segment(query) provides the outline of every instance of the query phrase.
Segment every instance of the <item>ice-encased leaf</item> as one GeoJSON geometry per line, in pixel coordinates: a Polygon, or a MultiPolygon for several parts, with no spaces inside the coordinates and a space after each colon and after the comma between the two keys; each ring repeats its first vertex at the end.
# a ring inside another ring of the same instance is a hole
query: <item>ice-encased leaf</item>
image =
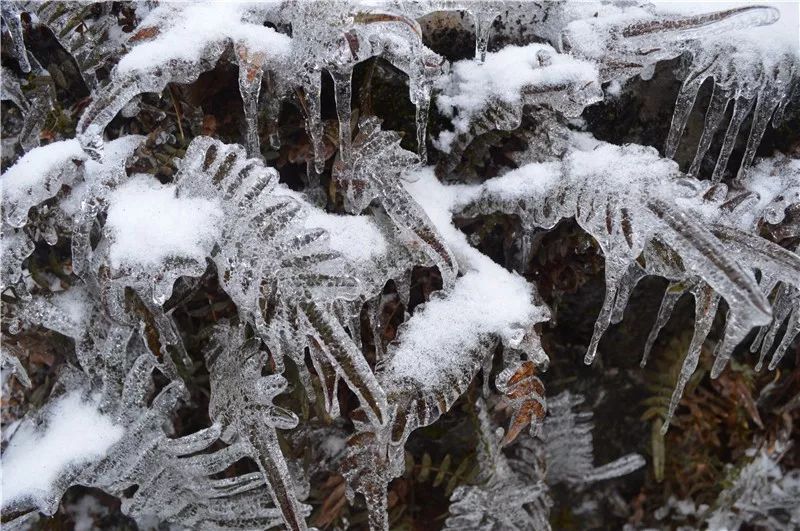
{"type": "Polygon", "coordinates": [[[710,529],[723,529],[738,530],[744,525],[762,525],[768,528],[791,528],[800,525],[800,510],[797,501],[800,496],[800,479],[796,470],[784,471],[778,462],[786,450],[785,443],[779,442],[774,449],[764,449],[758,450],[753,460],[734,473],[732,483],[720,493],[706,522],[710,529]]]}
{"type": "Polygon", "coordinates": [[[296,496],[286,462],[279,445],[276,429],[291,429],[297,425],[298,419],[293,413],[273,404],[275,397],[284,391],[288,383],[279,373],[262,377],[262,372],[268,360],[266,351],[261,348],[257,339],[246,340],[244,327],[225,324],[219,324],[206,355],[210,376],[211,394],[208,412],[212,421],[221,425],[221,440],[243,445],[245,453],[250,455],[257,463],[276,506],[280,509],[285,527],[294,530],[305,529],[304,512],[296,496]]]}

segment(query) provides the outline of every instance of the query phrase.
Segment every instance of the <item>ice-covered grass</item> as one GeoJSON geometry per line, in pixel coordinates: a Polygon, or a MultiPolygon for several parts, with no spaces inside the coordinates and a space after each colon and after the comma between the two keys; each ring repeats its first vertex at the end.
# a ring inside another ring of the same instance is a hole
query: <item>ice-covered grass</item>
{"type": "Polygon", "coordinates": [[[125,428],[113,423],[110,418],[98,412],[95,404],[83,400],[80,392],[74,391],[62,397],[52,405],[45,426],[37,427],[30,423],[23,423],[12,437],[2,459],[2,488],[3,506],[26,497],[37,499],[47,498],[56,480],[71,466],[77,466],[103,457],[111,446],[121,439],[125,428]]]}
{"type": "Polygon", "coordinates": [[[106,227],[113,239],[110,251],[110,260],[113,267],[125,265],[152,266],[160,263],[169,258],[186,258],[202,263],[220,234],[223,212],[218,200],[198,197],[178,197],[176,185],[161,185],[154,177],[147,175],[137,175],[119,187],[111,194],[106,227]]]}

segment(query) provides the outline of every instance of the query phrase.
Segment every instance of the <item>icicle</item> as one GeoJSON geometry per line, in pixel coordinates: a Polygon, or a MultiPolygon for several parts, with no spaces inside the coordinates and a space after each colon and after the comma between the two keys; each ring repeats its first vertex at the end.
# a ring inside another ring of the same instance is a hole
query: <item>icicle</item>
{"type": "Polygon", "coordinates": [[[281,82],[277,79],[275,74],[271,72],[267,72],[267,95],[265,105],[265,116],[266,126],[270,147],[275,150],[280,149],[279,119],[284,95],[286,91],[281,82]]]}
{"type": "Polygon", "coordinates": [[[531,229],[524,228],[519,239],[520,243],[520,264],[518,270],[519,274],[524,274],[530,262],[531,258],[533,242],[532,243],[531,229]]]}
{"type": "Polygon", "coordinates": [[[743,178],[745,173],[752,163],[756,151],[761,141],[772,116],[775,111],[779,101],[776,102],[773,95],[763,89],[758,95],[757,101],[752,119],[752,123],[745,150],[737,176],[737,180],[743,178]]]}
{"type": "Polygon", "coordinates": [[[620,289],[616,298],[611,318],[611,324],[618,324],[623,320],[625,308],[626,308],[633,291],[638,284],[647,274],[645,270],[640,267],[636,262],[628,268],[623,276],[620,280],[620,289]]]}
{"type": "Polygon", "coordinates": [[[604,301],[597,319],[595,323],[593,335],[591,341],[584,359],[585,364],[590,365],[595,358],[599,342],[605,332],[609,326],[622,275],[618,267],[612,264],[607,259],[605,279],[606,284],[604,301]]]}
{"type": "Polygon", "coordinates": [[[775,369],[789,347],[800,333],[800,308],[797,304],[797,300],[796,298],[794,308],[792,309],[789,317],[784,335],[781,342],[776,349],[768,366],[769,370],[775,370],[775,369]]]}
{"type": "Polygon", "coordinates": [[[489,39],[493,23],[499,14],[498,5],[486,5],[488,6],[478,5],[467,10],[473,18],[475,27],[475,59],[480,63],[484,63],[488,47],[489,39]]]}
{"type": "Polygon", "coordinates": [[[311,138],[313,150],[313,169],[316,171],[317,175],[323,172],[325,164],[325,156],[324,131],[323,123],[321,117],[321,73],[318,69],[311,72],[307,72],[303,75],[302,86],[303,91],[301,99],[305,116],[307,130],[311,138]]]}
{"type": "Polygon", "coordinates": [[[426,85],[425,87],[421,89],[422,94],[412,101],[416,108],[415,116],[416,126],[416,133],[418,146],[417,151],[421,164],[427,164],[427,127],[431,96],[430,87],[426,85]]]}
{"type": "Polygon", "coordinates": [[[669,158],[674,157],[690,115],[695,103],[697,95],[702,84],[706,78],[699,76],[691,77],[690,75],[684,82],[681,88],[676,101],[675,108],[665,147],[665,156],[669,158]]]}
{"type": "Polygon", "coordinates": [[[348,63],[344,65],[328,68],[333,79],[335,94],[336,108],[339,125],[339,155],[342,161],[349,161],[352,155],[352,131],[351,127],[352,115],[351,101],[352,93],[352,79],[353,65],[348,63]]]}
{"type": "Polygon", "coordinates": [[[735,144],[736,138],[741,125],[750,111],[753,101],[752,99],[743,96],[736,99],[732,117],[727,130],[725,137],[711,180],[715,183],[721,182],[724,173],[731,153],[735,144]]]}
{"type": "Polygon", "coordinates": [[[695,330],[671,398],[667,416],[661,428],[661,435],[666,434],[675,410],[681,398],[686,385],[696,369],[698,364],[703,345],[713,323],[720,297],[706,283],[702,283],[692,290],[696,300],[695,309],[695,330]]]}
{"type": "Polygon", "coordinates": [[[242,100],[246,126],[245,145],[249,157],[261,158],[258,122],[259,98],[263,74],[264,53],[250,53],[245,45],[238,45],[237,52],[239,71],[239,88],[242,100]]]}
{"type": "Polygon", "coordinates": [[[670,319],[673,310],[676,304],[685,291],[685,287],[681,284],[677,282],[672,282],[667,288],[661,302],[656,320],[647,338],[640,366],[645,367],[654,344],[660,332],[670,319]]]}
{"type": "Polygon", "coordinates": [[[774,344],[775,338],[782,327],[786,324],[786,329],[781,341],[775,351],[769,364],[769,369],[773,370],[795,338],[800,332],[800,311],[798,303],[800,299],[800,291],[788,285],[781,285],[773,305],[773,320],[769,325],[762,327],[750,350],[754,352],[759,344],[761,345],[760,356],[756,367],[757,371],[761,370],[765,357],[774,344]]]}
{"type": "Polygon", "coordinates": [[[729,98],[727,90],[719,85],[715,83],[709,107],[706,113],[704,125],[700,141],[695,156],[688,172],[690,175],[697,176],[703,159],[708,150],[717,131],[724,117],[729,98]]]}

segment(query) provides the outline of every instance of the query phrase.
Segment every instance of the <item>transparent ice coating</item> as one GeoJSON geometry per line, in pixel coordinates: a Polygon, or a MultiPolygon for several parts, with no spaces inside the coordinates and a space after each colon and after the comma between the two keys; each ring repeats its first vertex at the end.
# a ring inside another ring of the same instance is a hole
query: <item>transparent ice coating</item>
{"type": "Polygon", "coordinates": [[[109,67],[111,63],[122,50],[123,34],[116,15],[112,14],[112,4],[104,2],[26,2],[26,10],[35,15],[39,23],[47,26],[61,45],[75,60],[82,77],[90,91],[98,86],[97,70],[109,67]],[[92,16],[91,9],[96,9],[100,12],[92,16]]]}
{"type": "Polygon", "coordinates": [[[760,41],[743,36],[732,39],[726,36],[707,42],[693,52],[688,72],[679,93],[664,153],[670,158],[675,155],[683,132],[701,86],[709,78],[713,80],[713,92],[705,117],[703,132],[694,158],[688,170],[690,175],[697,175],[715,134],[722,125],[729,104],[733,101],[733,109],[712,176],[714,183],[722,180],[740,128],[748,116],[752,115],[752,123],[737,178],[742,179],[750,166],[770,120],[776,125],[780,123],[792,92],[800,82],[798,67],[800,56],[795,45],[764,47],[760,41]]]}
{"type": "Polygon", "coordinates": [[[583,13],[574,13],[579,17],[566,25],[561,34],[559,49],[598,63],[603,82],[618,77],[630,77],[638,75],[659,61],[674,58],[695,47],[705,38],[743,28],[774,23],[780,16],[778,9],[759,6],[749,6],[696,14],[676,14],[654,11],[652,4],[641,7],[628,5],[619,9],[605,9],[601,16],[587,16],[583,13]]]}
{"type": "Polygon", "coordinates": [[[459,269],[450,250],[425,212],[410,195],[401,182],[401,175],[416,162],[413,154],[401,148],[399,135],[394,132],[381,130],[379,120],[373,117],[360,120],[359,131],[354,143],[355,156],[348,161],[340,159],[334,167],[334,176],[344,184],[348,211],[359,214],[375,199],[397,228],[401,239],[407,240],[407,245],[420,248],[440,270],[445,287],[451,287],[459,269]]]}
{"type": "Polygon", "coordinates": [[[20,69],[25,73],[31,72],[31,65],[28,56],[23,37],[23,30],[20,16],[23,11],[23,7],[20,2],[11,1],[3,3],[0,12],[0,16],[11,37],[12,47],[11,54],[18,61],[20,69]]]}
{"type": "Polygon", "coordinates": [[[702,278],[731,303],[734,313],[731,318],[741,318],[742,329],[763,324],[770,319],[769,305],[757,286],[754,275],[737,263],[733,256],[723,251],[723,245],[711,232],[689,216],[680,202],[682,196],[694,197],[682,201],[696,202],[701,194],[693,188],[703,186],[681,178],[676,164],[659,157],[654,149],[631,145],[620,148],[596,143],[591,150],[578,149],[567,155],[560,170],[553,166],[533,164],[487,182],[481,187],[479,199],[463,206],[466,214],[489,213],[497,210],[521,214],[523,226],[549,228],[564,217],[574,217],[580,226],[596,239],[606,258],[606,295],[586,357],[588,363],[594,358],[600,338],[611,321],[617,297],[622,282],[637,280],[627,272],[650,241],[656,238],[667,245],[682,258],[683,269],[702,278]]]}
{"type": "MultiPolygon", "coordinates": [[[[647,273],[671,280],[646,348],[648,352],[683,292],[695,297],[697,322],[670,408],[674,410],[723,298],[731,308],[722,340],[718,342],[714,374],[719,374],[733,349],[755,325],[761,327],[753,346],[772,369],[800,331],[797,251],[769,242],[798,234],[792,213],[799,199],[797,163],[782,156],[759,161],[728,187],[689,178],[649,147],[607,145],[570,131],[565,120],[601,98],[599,80],[648,73],[657,61],[690,51],[692,72],[680,96],[689,100],[700,69],[714,71],[714,112],[731,97],[757,110],[745,161],[751,160],[767,119],[781,116],[797,72],[792,58],[752,49],[716,33],[771,21],[775,13],[767,8],[735,9],[711,15],[672,15],[622,2],[499,3],[434,1],[409,3],[335,2],[244,5],[192,4],[139,5],[135,16],[144,18],[124,44],[106,5],[97,6],[83,35],[68,24],[84,3],[38,4],[32,7],[80,67],[93,99],[79,126],[79,137],[33,150],[56,95],[48,85],[36,90],[4,68],[3,95],[26,112],[20,143],[37,170],[3,180],[3,287],[12,286],[16,299],[5,316],[11,333],[39,325],[74,340],[76,367],[66,367],[47,407],[23,421],[37,424],[64,393],[78,391],[125,432],[106,454],[61,474],[48,497],[16,504],[12,511],[53,512],[71,483],[96,487],[122,499],[122,511],[140,522],[201,529],[304,528],[310,509],[303,504],[309,474],[341,466],[351,490],[366,496],[373,529],[387,529],[387,484],[404,471],[404,445],[412,431],[437,421],[466,391],[482,369],[485,396],[477,404],[481,427],[481,480],[455,490],[448,528],[548,528],[548,485],[563,483],[575,487],[631,471],[642,464],[635,454],[595,468],[588,415],[572,410],[580,399],[563,395],[549,399],[550,415],[543,420],[545,402],[538,372],[547,361],[534,326],[551,318],[531,284],[474,249],[452,219],[500,211],[518,215],[524,230],[519,243],[523,264],[529,262],[532,234],[571,216],[599,242],[607,261],[607,294],[590,347],[591,358],[607,325],[620,321],[635,284],[647,273]],[[171,183],[124,171],[143,137],[103,141],[105,126],[138,94],[193,80],[222,60],[236,63],[246,126],[238,146],[199,136],[191,142],[171,183]],[[346,215],[328,213],[278,182],[278,173],[261,161],[260,114],[266,113],[269,142],[276,148],[280,102],[293,91],[305,115],[319,170],[324,166],[321,85],[323,69],[333,77],[340,139],[331,177],[344,193],[346,215]],[[219,324],[212,342],[203,349],[211,383],[210,427],[175,439],[176,406],[187,397],[181,377],[192,365],[168,299],[196,283],[216,278],[235,305],[236,317],[219,324]],[[441,184],[424,162],[428,106],[433,102],[452,120],[437,146],[464,150],[473,134],[519,126],[525,104],[532,107],[536,130],[519,132],[529,149],[511,156],[520,168],[478,186],[441,184]],[[358,63],[378,56],[408,75],[410,102],[416,106],[417,155],[399,148],[399,135],[352,111],[352,71],[358,63]],[[287,388],[288,355],[311,402],[320,394],[332,442],[313,441],[332,461],[305,471],[283,456],[279,446],[313,424],[297,426],[296,415],[273,404],[287,388]],[[476,17],[476,58],[452,68],[424,45],[416,18],[437,10],[467,10],[476,17]],[[34,242],[54,243],[61,237],[71,238],[73,276],[69,286],[25,289],[34,242]],[[392,345],[383,336],[381,311],[407,311],[413,267],[435,265],[441,272],[445,288],[405,315],[392,345]],[[523,15],[537,18],[525,31],[552,44],[525,44],[485,55],[490,29],[498,13],[504,22],[523,15]],[[341,381],[356,394],[361,407],[346,420],[337,400],[341,381]],[[108,64],[121,58],[105,87],[92,86],[98,64],[108,64]],[[230,467],[245,457],[255,458],[259,471],[236,475],[230,467]],[[506,406],[508,427],[491,422],[488,407],[506,406]],[[732,70],[706,53],[736,54],[740,67],[732,70]],[[375,342],[375,368],[367,362],[362,334],[375,342]],[[110,48],[91,49],[92,38],[108,30],[110,48]],[[180,216],[155,216],[146,209],[159,203],[180,216]],[[492,374],[492,356],[502,346],[502,371],[492,374]],[[356,426],[345,456],[341,449],[351,421],[356,426]],[[131,238],[141,228],[149,238],[131,238]]],[[[36,76],[44,70],[25,50],[16,6],[4,2],[3,16],[21,65],[27,58],[36,76]]],[[[3,366],[21,366],[3,349],[3,366]]]]}
{"type": "Polygon", "coordinates": [[[209,412],[212,421],[220,425],[222,440],[243,446],[243,451],[255,460],[275,504],[280,509],[285,527],[293,530],[306,529],[303,508],[297,500],[292,479],[278,442],[276,429],[293,429],[299,422],[295,414],[273,404],[274,398],[285,390],[287,383],[284,377],[276,373],[262,377],[262,372],[268,361],[267,352],[261,348],[257,339],[245,340],[244,327],[219,324],[216,329],[209,349],[206,353],[206,361],[209,368],[211,389],[209,412]]]}
{"type": "Polygon", "coordinates": [[[495,428],[489,417],[488,407],[483,399],[478,399],[477,412],[480,436],[477,450],[480,471],[476,485],[464,485],[457,487],[451,496],[450,514],[443,528],[450,530],[463,529],[480,530],[484,529],[539,530],[550,530],[549,510],[552,505],[542,471],[536,464],[536,457],[521,465],[526,468],[522,471],[501,452],[503,428],[495,428]]]}

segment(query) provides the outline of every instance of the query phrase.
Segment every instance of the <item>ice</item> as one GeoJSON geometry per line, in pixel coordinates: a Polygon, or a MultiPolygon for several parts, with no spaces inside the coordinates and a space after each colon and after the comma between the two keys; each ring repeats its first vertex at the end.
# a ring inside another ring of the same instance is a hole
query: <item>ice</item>
{"type": "MultiPolygon", "coordinates": [[[[10,62],[3,70],[3,99],[16,104],[3,177],[2,277],[5,332],[22,338],[43,328],[65,337],[56,342],[65,356],[52,385],[34,394],[46,405],[28,413],[4,454],[4,525],[21,526],[39,512],[52,516],[72,484],[99,489],[120,500],[120,510],[140,525],[200,529],[308,528],[310,480],[337,472],[346,478],[348,497],[364,495],[371,529],[389,529],[388,484],[406,470],[406,444],[415,430],[432,425],[462,400],[476,420],[478,477],[453,489],[446,529],[549,529],[550,489],[557,484],[586,492],[590,484],[635,471],[644,461],[634,453],[595,467],[591,414],[578,408],[583,398],[568,392],[545,399],[543,371],[549,361],[536,327],[552,318],[529,275],[534,245],[563,219],[573,219],[598,245],[605,261],[606,292],[585,357],[592,362],[608,327],[621,321],[636,284],[647,274],[670,281],[645,347],[644,364],[680,297],[688,291],[695,299],[694,333],[675,386],[664,431],[705,347],[714,346],[713,378],[720,375],[738,344],[759,327],[752,349],[772,370],[800,333],[800,262],[796,244],[800,165],[784,154],[756,161],[756,149],[769,121],[780,122],[797,82],[797,52],[785,44],[787,18],[770,6],[715,6],[716,12],[627,2],[568,2],[528,3],[434,0],[419,2],[142,3],[121,7],[79,3],[3,4],[2,21],[11,38],[10,62]],[[652,77],[658,61],[681,57],[687,69],[665,151],[674,156],[700,87],[711,77],[714,86],[696,156],[685,172],[650,146],[608,144],[592,137],[595,124],[582,111],[604,97],[600,82],[610,81],[612,94],[631,76],[652,77]],[[237,70],[244,131],[217,130],[227,143],[186,128],[186,143],[165,147],[159,135],[127,136],[151,110],[142,94],[192,82],[221,63],[237,70]],[[360,63],[384,60],[408,77],[408,99],[415,108],[416,154],[400,147],[401,135],[353,103],[353,74],[360,63]],[[475,58],[451,64],[426,46],[418,18],[440,11],[459,11],[475,25],[475,58]],[[281,107],[291,99],[301,110],[314,155],[304,175],[282,164],[271,168],[262,141],[279,150],[281,107]],[[62,85],[39,64],[42,36],[56,39],[91,91],[86,103],[65,107],[62,85]],[[482,252],[456,227],[500,212],[516,223],[503,267],[482,252]],[[721,182],[737,136],[752,115],[738,179],[721,182]],[[712,180],[697,179],[723,125],[728,128],[712,180]],[[323,122],[323,76],[332,77],[338,128],[323,122]],[[71,140],[69,128],[50,131],[48,119],[86,106],[71,140]],[[436,169],[426,165],[430,105],[437,111],[436,169]],[[477,136],[475,155],[493,158],[490,166],[458,163],[477,136]],[[207,295],[211,325],[195,329],[208,286],[225,292],[207,295]],[[29,12],[36,44],[27,50],[19,13],[29,12]],[[423,273],[425,301],[412,304],[412,283],[423,273]],[[710,329],[720,307],[728,309],[720,340],[710,329]],[[208,375],[208,411],[197,398],[198,379],[208,375]],[[184,436],[186,411],[208,423],[184,436]],[[494,30],[502,40],[520,43],[486,52],[494,30]],[[140,174],[154,160],[177,171],[140,174]],[[253,460],[258,470],[239,474],[241,460],[253,460]],[[281,179],[308,185],[292,191],[281,179]],[[58,257],[58,271],[43,260],[58,257]]],[[[750,510],[736,491],[720,502],[718,521],[732,522],[750,510]]],[[[29,385],[12,341],[1,365],[29,385]]],[[[793,482],[766,468],[776,491],[792,493],[793,482]]],[[[585,495],[576,510],[592,508],[585,495]]]]}
{"type": "Polygon", "coordinates": [[[385,255],[388,250],[388,243],[379,229],[369,216],[354,216],[330,214],[319,211],[312,211],[305,220],[305,225],[307,229],[318,228],[323,229],[330,234],[329,246],[353,262],[365,262],[371,259],[385,255]]]}
{"type": "Polygon", "coordinates": [[[18,428],[2,456],[3,472],[2,478],[3,506],[5,510],[24,499],[44,500],[52,496],[53,483],[66,469],[77,467],[105,456],[110,447],[120,440],[125,428],[99,412],[95,403],[86,400],[79,391],[74,391],[49,404],[46,426],[38,427],[30,423],[25,423],[18,428]]]}
{"type": "Polygon", "coordinates": [[[20,18],[22,10],[19,2],[13,2],[9,1],[3,3],[0,13],[2,20],[5,24],[11,36],[12,48],[11,55],[18,60],[20,69],[25,73],[31,72],[31,65],[28,56],[23,37],[23,30],[20,18]]]}
{"type": "Polygon", "coordinates": [[[574,486],[584,485],[628,474],[644,466],[645,460],[638,454],[629,454],[599,467],[594,466],[593,430],[594,426],[592,420],[594,414],[590,411],[582,411],[580,407],[584,402],[584,396],[565,391],[548,399],[548,416],[543,426],[544,450],[546,466],[546,480],[549,485],[555,485],[561,483],[574,486]]]}
{"type": "Polygon", "coordinates": [[[777,441],[775,447],[759,449],[752,461],[743,465],[731,479],[733,483],[721,492],[714,505],[714,509],[707,517],[706,522],[710,529],[722,529],[737,530],[747,525],[759,525],[776,528],[793,527],[800,524],[800,512],[796,502],[800,494],[800,478],[795,470],[784,471],[779,462],[786,450],[787,442],[777,441]]]}
{"type": "Polygon", "coordinates": [[[334,169],[334,178],[340,179],[346,188],[346,206],[352,213],[359,213],[376,199],[398,230],[400,238],[409,246],[421,249],[439,269],[445,286],[451,287],[458,271],[453,255],[430,219],[430,214],[425,212],[403,186],[401,179],[403,173],[417,161],[411,153],[400,148],[398,133],[382,131],[376,117],[360,121],[359,132],[354,142],[354,147],[358,154],[349,161],[337,160],[334,169]]]}
{"type": "Polygon", "coordinates": [[[221,439],[236,444],[237,439],[243,443],[245,453],[250,455],[257,463],[276,506],[280,509],[287,529],[297,530],[306,529],[303,511],[297,499],[285,459],[279,446],[276,429],[291,429],[297,425],[298,419],[294,413],[272,404],[275,397],[286,389],[287,381],[279,374],[260,376],[267,362],[267,352],[260,349],[256,340],[246,341],[241,327],[233,327],[222,324],[217,326],[210,350],[206,354],[210,374],[211,392],[209,414],[213,422],[221,424],[221,439]]]}

